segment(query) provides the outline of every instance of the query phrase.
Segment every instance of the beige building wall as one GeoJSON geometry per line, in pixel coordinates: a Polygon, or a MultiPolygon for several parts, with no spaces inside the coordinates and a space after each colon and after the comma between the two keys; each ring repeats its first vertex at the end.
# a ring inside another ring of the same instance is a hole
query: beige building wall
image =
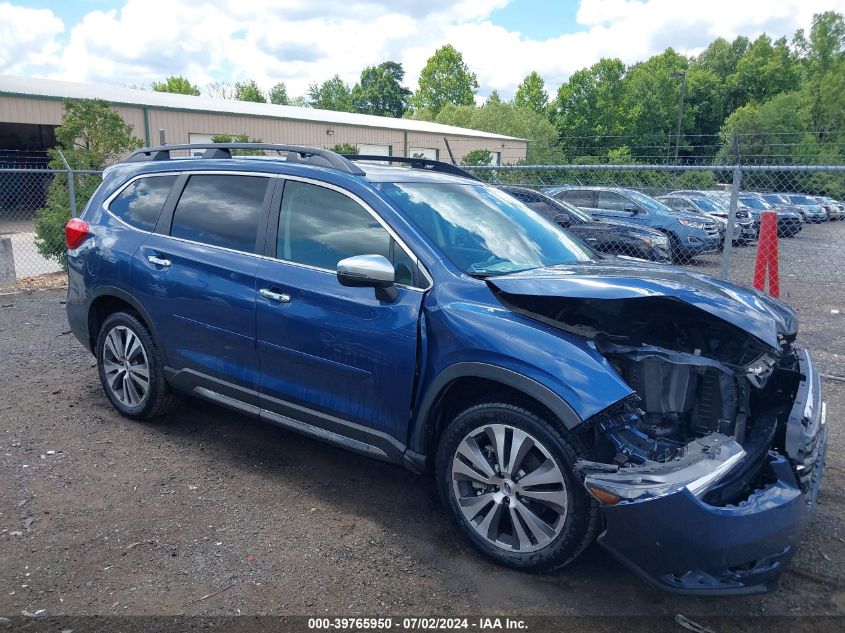
{"type": "MultiPolygon", "coordinates": [[[[391,155],[404,156],[413,148],[434,149],[440,160],[449,161],[449,154],[443,134],[352,125],[345,125],[280,118],[165,109],[146,107],[147,125],[145,125],[145,110],[142,106],[116,105],[115,109],[132,126],[137,136],[144,141],[148,132],[150,145],[159,144],[159,130],[163,130],[167,144],[188,143],[191,134],[226,134],[233,135],[244,134],[267,143],[285,143],[329,148],[338,144],[364,144],[389,146],[391,155]]],[[[0,96],[0,122],[57,125],[61,124],[64,108],[59,99],[0,96]]],[[[458,163],[471,150],[485,149],[495,154],[499,164],[514,163],[525,158],[527,142],[473,137],[468,135],[448,135],[448,143],[458,163]]]]}

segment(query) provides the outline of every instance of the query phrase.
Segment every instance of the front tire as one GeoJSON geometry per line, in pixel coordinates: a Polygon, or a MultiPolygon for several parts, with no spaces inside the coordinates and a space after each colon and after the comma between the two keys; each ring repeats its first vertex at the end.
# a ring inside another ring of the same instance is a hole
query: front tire
{"type": "Polygon", "coordinates": [[[134,419],[147,420],[164,414],[175,404],[177,397],[166,383],[162,358],[148,330],[135,315],[127,312],[116,312],[107,317],[100,328],[96,348],[98,371],[104,391],[114,407],[123,415],[134,419]]]}
{"type": "Polygon", "coordinates": [[[574,471],[575,461],[591,456],[576,437],[547,420],[525,409],[505,403],[478,404],[457,415],[442,435],[438,448],[435,469],[439,495],[460,532],[483,554],[507,566],[526,571],[546,571],[562,567],[579,555],[595,539],[600,523],[598,505],[586,492],[574,471]]]}

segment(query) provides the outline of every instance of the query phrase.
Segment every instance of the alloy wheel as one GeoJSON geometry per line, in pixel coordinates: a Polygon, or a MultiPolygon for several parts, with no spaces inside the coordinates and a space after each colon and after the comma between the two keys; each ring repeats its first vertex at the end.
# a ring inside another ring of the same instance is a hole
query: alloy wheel
{"type": "Polygon", "coordinates": [[[478,428],[467,434],[458,446],[452,461],[451,472],[454,496],[463,517],[476,532],[491,544],[508,551],[531,552],[547,546],[558,536],[564,527],[569,503],[569,493],[563,472],[548,450],[534,437],[518,428],[502,424],[489,424],[478,428]]]}
{"type": "Polygon", "coordinates": [[[107,386],[115,398],[125,406],[135,408],[143,404],[150,390],[150,369],[146,350],[136,333],[129,328],[121,325],[113,327],[105,338],[102,354],[102,359],[107,386]]]}

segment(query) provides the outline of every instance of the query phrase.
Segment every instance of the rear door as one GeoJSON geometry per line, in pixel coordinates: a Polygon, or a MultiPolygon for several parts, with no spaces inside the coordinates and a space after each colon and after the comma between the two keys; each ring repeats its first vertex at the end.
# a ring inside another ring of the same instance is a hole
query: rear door
{"type": "Polygon", "coordinates": [[[261,370],[261,407],[273,415],[300,420],[344,436],[363,439],[372,434],[405,442],[417,361],[418,325],[424,289],[428,284],[411,255],[364,201],[328,183],[291,179],[285,181],[280,209],[271,214],[266,257],[260,264],[257,275],[257,336],[261,370]],[[373,288],[344,287],[337,280],[336,269],[339,259],[362,254],[382,254],[394,263],[399,294],[394,302],[379,301],[373,288]]]}
{"type": "Polygon", "coordinates": [[[255,276],[264,242],[259,226],[263,226],[277,177],[259,174],[192,172],[181,176],[178,191],[161,216],[155,231],[137,252],[133,272],[133,284],[156,324],[158,337],[174,381],[186,388],[201,386],[222,394],[252,402],[257,401],[258,365],[255,338],[255,276]]]}

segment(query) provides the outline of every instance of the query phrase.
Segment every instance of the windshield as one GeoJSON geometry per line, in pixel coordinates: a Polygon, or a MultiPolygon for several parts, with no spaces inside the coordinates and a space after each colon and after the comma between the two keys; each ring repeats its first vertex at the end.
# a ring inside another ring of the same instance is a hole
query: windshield
{"type": "Polygon", "coordinates": [[[768,210],[772,208],[771,204],[759,198],[755,197],[741,197],[740,199],[745,205],[758,210],[768,210]]]}
{"type": "Polygon", "coordinates": [[[377,183],[377,188],[391,202],[433,242],[443,251],[447,258],[464,273],[481,276],[511,273],[534,268],[596,260],[598,256],[570,234],[503,191],[480,184],[406,183],[377,183]]]}
{"type": "Polygon", "coordinates": [[[706,198],[692,198],[691,201],[695,205],[702,211],[710,213],[725,213],[728,211],[720,204],[706,198]]]}
{"type": "Polygon", "coordinates": [[[548,205],[556,205],[564,208],[559,210],[562,214],[564,212],[574,217],[582,222],[594,222],[593,218],[588,214],[582,210],[565,201],[553,199],[554,198],[546,198],[550,201],[548,205]]]}
{"type": "Polygon", "coordinates": [[[669,207],[658,201],[638,191],[632,190],[627,190],[627,195],[634,200],[648,211],[663,212],[672,211],[669,207]]]}
{"type": "MultiPolygon", "coordinates": [[[[721,204],[725,207],[729,208],[731,196],[731,193],[725,192],[717,191],[719,192],[713,192],[709,194],[710,197],[715,199],[721,204]]],[[[747,208],[750,206],[744,202],[742,198],[737,198],[737,208],[747,208]]]]}
{"type": "Polygon", "coordinates": [[[782,196],[778,194],[766,194],[762,197],[772,204],[784,204],[790,202],[782,196]]]}
{"type": "Polygon", "coordinates": [[[802,195],[791,195],[787,197],[792,203],[800,205],[814,205],[818,202],[808,196],[802,195]]]}

